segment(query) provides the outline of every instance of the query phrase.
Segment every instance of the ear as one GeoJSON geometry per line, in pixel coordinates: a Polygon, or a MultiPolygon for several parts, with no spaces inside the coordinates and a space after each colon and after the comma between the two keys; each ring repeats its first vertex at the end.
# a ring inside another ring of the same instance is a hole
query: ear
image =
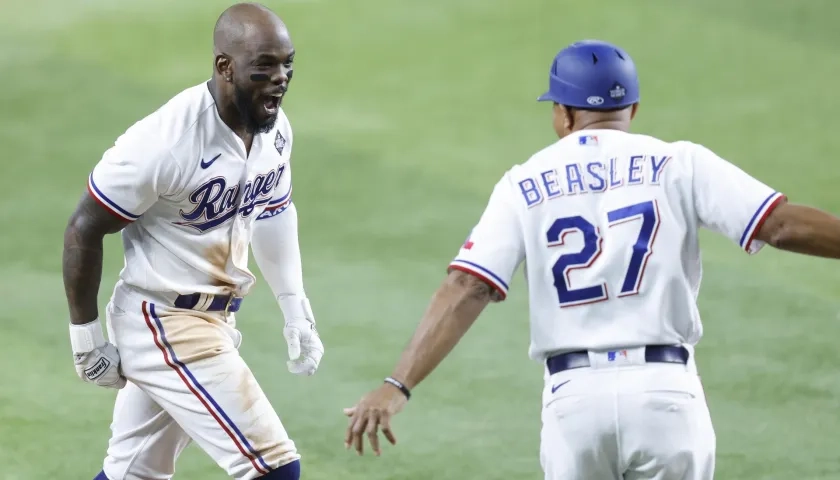
{"type": "Polygon", "coordinates": [[[225,81],[229,83],[232,82],[233,74],[233,64],[230,58],[223,54],[218,54],[215,58],[214,66],[217,74],[225,81]]]}
{"type": "Polygon", "coordinates": [[[639,105],[638,101],[637,103],[633,104],[631,108],[631,121],[635,117],[638,110],[639,105]]]}
{"type": "Polygon", "coordinates": [[[571,110],[560,104],[560,108],[563,116],[564,122],[564,127],[569,133],[573,130],[575,122],[574,111],[571,110]]]}

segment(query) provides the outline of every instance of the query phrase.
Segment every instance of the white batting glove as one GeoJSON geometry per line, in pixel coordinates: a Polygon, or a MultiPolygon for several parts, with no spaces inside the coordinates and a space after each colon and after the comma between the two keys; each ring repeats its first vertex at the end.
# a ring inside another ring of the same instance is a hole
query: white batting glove
{"type": "Polygon", "coordinates": [[[278,297],[278,302],[285,318],[285,325],[283,333],[287,343],[289,359],[287,366],[290,372],[297,375],[311,376],[316,372],[324,352],[324,347],[315,327],[315,321],[308,298],[297,295],[278,297]]]}
{"type": "Polygon", "coordinates": [[[99,318],[89,323],[80,325],[70,324],[70,337],[76,372],[83,381],[107,388],[121,389],[125,386],[127,381],[120,371],[120,356],[115,346],[105,340],[99,318]]]}

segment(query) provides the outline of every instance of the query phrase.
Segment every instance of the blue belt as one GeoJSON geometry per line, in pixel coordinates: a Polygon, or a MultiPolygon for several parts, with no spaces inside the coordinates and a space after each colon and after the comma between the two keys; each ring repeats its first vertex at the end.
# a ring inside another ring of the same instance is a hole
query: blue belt
{"type": "Polygon", "coordinates": [[[235,312],[239,310],[244,298],[231,295],[213,295],[196,293],[185,295],[179,295],[174,302],[175,308],[190,309],[197,309],[203,311],[216,311],[235,312]],[[208,306],[202,308],[198,308],[203,296],[205,300],[209,297],[213,297],[208,306]]]}
{"type": "MultiPolygon", "coordinates": [[[[684,365],[688,363],[689,353],[684,346],[652,345],[645,347],[645,361],[649,363],[675,363],[684,365]]],[[[590,367],[589,355],[587,351],[576,351],[557,355],[550,357],[545,361],[550,375],[570,369],[590,367]]]]}

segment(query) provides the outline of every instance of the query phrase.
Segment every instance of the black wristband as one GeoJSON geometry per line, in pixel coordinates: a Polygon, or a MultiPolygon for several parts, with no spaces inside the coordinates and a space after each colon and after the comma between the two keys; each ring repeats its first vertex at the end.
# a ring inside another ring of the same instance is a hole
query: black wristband
{"type": "Polygon", "coordinates": [[[410,390],[401,382],[389,376],[384,379],[385,383],[391,384],[398,388],[409,400],[411,396],[410,390]]]}

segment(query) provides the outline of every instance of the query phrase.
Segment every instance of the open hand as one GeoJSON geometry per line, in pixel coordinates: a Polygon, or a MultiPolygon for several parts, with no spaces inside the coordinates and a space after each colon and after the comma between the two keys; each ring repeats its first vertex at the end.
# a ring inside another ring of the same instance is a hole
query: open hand
{"type": "Polygon", "coordinates": [[[390,423],[391,418],[402,410],[408,400],[403,393],[393,385],[387,383],[366,395],[353,407],[344,409],[344,414],[350,418],[345,438],[345,448],[349,449],[352,444],[359,455],[363,455],[364,446],[363,434],[366,433],[375,455],[381,455],[378,432],[380,426],[385,437],[392,445],[396,445],[396,438],[392,431],[390,423]]]}

